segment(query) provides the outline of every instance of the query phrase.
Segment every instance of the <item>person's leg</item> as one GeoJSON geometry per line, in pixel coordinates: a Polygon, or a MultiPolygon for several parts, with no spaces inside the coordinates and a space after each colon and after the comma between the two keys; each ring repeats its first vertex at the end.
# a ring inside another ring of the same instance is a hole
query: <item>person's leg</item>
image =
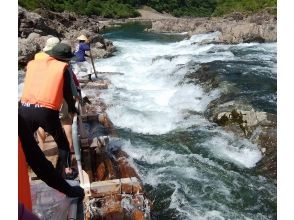
{"type": "Polygon", "coordinates": [[[72,123],[73,121],[72,116],[68,111],[68,106],[65,100],[64,100],[61,108],[59,113],[59,117],[64,130],[68,141],[69,143],[69,147],[71,152],[74,152],[73,147],[72,129],[72,123]]]}
{"type": "Polygon", "coordinates": [[[62,174],[64,169],[65,169],[65,173],[71,173],[71,159],[70,154],[69,143],[63,130],[61,123],[59,119],[59,112],[54,110],[43,108],[44,115],[45,113],[47,117],[43,117],[43,120],[41,125],[47,133],[48,132],[52,136],[54,140],[57,144],[58,150],[58,158],[56,166],[56,170],[62,174]]]}
{"type": "Polygon", "coordinates": [[[18,112],[23,118],[28,126],[31,130],[33,132],[34,132],[38,129],[39,125],[38,121],[36,117],[38,114],[37,108],[33,107],[28,107],[20,106],[18,110],[18,112]]]}
{"type": "Polygon", "coordinates": [[[36,130],[37,134],[38,143],[42,150],[44,149],[44,145],[46,137],[46,134],[43,128],[39,127],[37,131],[36,130]]]}
{"type": "Polygon", "coordinates": [[[69,143],[69,147],[71,152],[74,152],[73,145],[72,130],[72,124],[66,123],[62,123],[62,125],[64,129],[67,139],[69,143]]]}
{"type": "Polygon", "coordinates": [[[91,82],[92,80],[91,75],[94,71],[92,66],[89,62],[85,61],[84,60],[83,64],[86,70],[87,70],[88,78],[91,82]]]}

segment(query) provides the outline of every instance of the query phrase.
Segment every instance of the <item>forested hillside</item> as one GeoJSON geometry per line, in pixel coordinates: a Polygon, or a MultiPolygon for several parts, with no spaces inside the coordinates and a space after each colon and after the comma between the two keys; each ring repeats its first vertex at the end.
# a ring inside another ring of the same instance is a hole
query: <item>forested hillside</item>
{"type": "Polygon", "coordinates": [[[123,18],[140,16],[136,9],[137,9],[144,5],[149,6],[160,12],[166,12],[178,17],[183,16],[201,17],[202,16],[219,16],[236,11],[241,12],[256,12],[264,8],[271,7],[276,7],[277,3],[277,0],[203,0],[49,0],[19,0],[19,5],[20,5],[29,10],[33,10],[37,8],[43,8],[58,12],[67,11],[71,11],[83,15],[96,15],[108,18],[123,18]]]}

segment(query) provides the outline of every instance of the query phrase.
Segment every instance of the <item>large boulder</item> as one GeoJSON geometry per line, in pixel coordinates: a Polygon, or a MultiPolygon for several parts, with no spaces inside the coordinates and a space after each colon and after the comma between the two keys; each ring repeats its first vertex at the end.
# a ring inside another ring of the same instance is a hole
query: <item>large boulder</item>
{"type": "Polygon", "coordinates": [[[276,115],[264,112],[258,112],[253,109],[246,111],[234,108],[232,110],[224,112],[219,112],[214,116],[213,121],[217,124],[225,128],[225,130],[233,132],[237,135],[244,138],[248,138],[251,142],[256,144],[260,147],[263,157],[257,164],[255,168],[256,172],[262,175],[264,175],[276,180],[277,176],[277,120],[276,115]]]}

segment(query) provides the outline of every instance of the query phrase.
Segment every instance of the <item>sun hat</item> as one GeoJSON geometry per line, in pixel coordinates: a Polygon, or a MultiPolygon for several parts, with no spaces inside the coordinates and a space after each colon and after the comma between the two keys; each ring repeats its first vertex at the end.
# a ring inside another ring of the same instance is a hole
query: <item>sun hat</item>
{"type": "Polygon", "coordinates": [[[88,39],[85,35],[81,35],[76,39],[78,40],[87,41],[88,39]]]}
{"type": "Polygon", "coordinates": [[[71,46],[67,45],[69,44],[62,43],[58,43],[51,49],[53,50],[46,51],[47,54],[54,58],[66,61],[72,60],[70,59],[74,57],[74,55],[71,50],[71,46]]]}
{"type": "Polygon", "coordinates": [[[60,42],[60,40],[56,37],[51,37],[47,39],[45,47],[43,49],[44,52],[51,50],[54,46],[60,42]]]}

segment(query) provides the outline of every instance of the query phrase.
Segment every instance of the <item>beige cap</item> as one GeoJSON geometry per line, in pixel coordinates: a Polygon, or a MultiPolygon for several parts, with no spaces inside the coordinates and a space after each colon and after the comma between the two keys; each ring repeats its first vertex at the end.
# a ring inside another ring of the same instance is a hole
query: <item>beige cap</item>
{"type": "Polygon", "coordinates": [[[56,37],[49,37],[51,38],[47,39],[45,47],[43,49],[44,53],[46,51],[53,50],[51,49],[61,41],[56,37]]]}
{"type": "Polygon", "coordinates": [[[88,40],[86,36],[84,35],[80,35],[77,39],[77,40],[81,40],[86,41],[88,40]]]}

